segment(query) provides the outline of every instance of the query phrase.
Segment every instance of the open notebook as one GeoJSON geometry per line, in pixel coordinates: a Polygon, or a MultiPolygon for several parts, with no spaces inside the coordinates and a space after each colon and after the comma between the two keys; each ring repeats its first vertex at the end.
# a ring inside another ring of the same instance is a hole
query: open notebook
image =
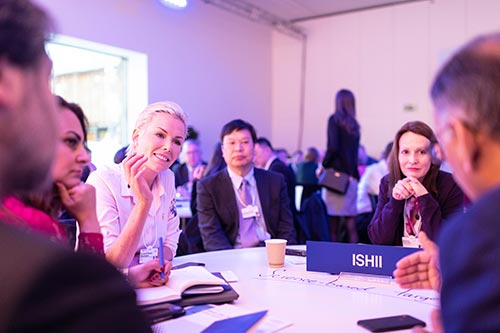
{"type": "Polygon", "coordinates": [[[172,270],[166,286],[136,289],[137,301],[138,305],[146,305],[164,302],[169,302],[179,300],[183,297],[181,296],[208,294],[221,293],[227,290],[227,282],[211,273],[204,266],[190,266],[179,269],[172,270]]]}

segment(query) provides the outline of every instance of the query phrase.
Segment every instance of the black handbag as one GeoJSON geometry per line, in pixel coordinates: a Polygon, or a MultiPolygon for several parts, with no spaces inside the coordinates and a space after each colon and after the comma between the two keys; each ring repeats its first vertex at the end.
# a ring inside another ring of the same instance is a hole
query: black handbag
{"type": "Polygon", "coordinates": [[[318,184],[323,187],[325,187],[329,190],[342,194],[346,193],[349,183],[350,175],[330,168],[323,171],[318,180],[318,184]]]}

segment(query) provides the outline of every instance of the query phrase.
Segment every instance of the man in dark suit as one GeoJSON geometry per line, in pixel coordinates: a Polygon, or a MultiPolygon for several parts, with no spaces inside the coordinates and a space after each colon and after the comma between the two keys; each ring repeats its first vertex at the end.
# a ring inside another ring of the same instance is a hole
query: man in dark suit
{"type": "Polygon", "coordinates": [[[295,216],[296,212],[295,203],[295,187],[296,183],[295,179],[295,175],[292,169],[279,159],[275,153],[269,140],[263,137],[256,139],[255,148],[254,164],[258,168],[282,174],[285,180],[287,187],[287,192],[289,197],[292,214],[295,216]]]}
{"type": "MultiPolygon", "coordinates": [[[[150,332],[150,327],[135,302],[135,294],[118,271],[103,259],[93,255],[84,255],[60,248],[56,244],[29,234],[29,230],[21,230],[0,222],[0,261],[2,265],[0,272],[0,332],[87,332],[95,330],[107,332],[150,332]]],[[[50,183],[49,175],[57,139],[56,104],[49,86],[51,63],[45,52],[44,44],[51,21],[42,10],[28,0],[0,0],[0,157],[0,200],[9,193],[41,189],[50,183]]]]}
{"type": "Polygon", "coordinates": [[[200,180],[197,186],[197,199],[199,226],[204,246],[207,251],[257,246],[261,245],[265,239],[274,238],[280,238],[288,240],[289,245],[295,243],[295,234],[288,196],[284,179],[281,175],[254,168],[253,163],[256,134],[252,125],[242,120],[238,119],[225,124],[221,132],[221,137],[223,157],[227,164],[227,168],[210,177],[200,180]]]}
{"type": "Polygon", "coordinates": [[[500,332],[500,244],[500,205],[500,93],[500,33],[478,37],[456,53],[438,73],[431,90],[435,111],[435,119],[438,137],[457,182],[473,203],[465,214],[461,214],[444,224],[438,239],[438,246],[424,236],[419,235],[425,250],[402,259],[398,264],[395,273],[396,281],[406,288],[432,288],[441,292],[441,316],[438,310],[431,316],[435,332],[500,332]]]}

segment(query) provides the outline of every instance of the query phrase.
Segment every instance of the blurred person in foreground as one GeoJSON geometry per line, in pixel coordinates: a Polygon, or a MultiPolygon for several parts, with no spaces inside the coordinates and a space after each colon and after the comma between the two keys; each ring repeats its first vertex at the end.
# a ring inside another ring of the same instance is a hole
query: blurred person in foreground
{"type": "MultiPolygon", "coordinates": [[[[107,332],[151,332],[150,327],[135,302],[135,294],[117,270],[103,259],[93,255],[75,253],[34,234],[29,229],[23,230],[0,222],[0,258],[3,268],[0,272],[0,332],[87,332],[96,329],[107,332]]],[[[50,184],[50,172],[57,137],[56,108],[55,100],[49,88],[49,77],[51,70],[51,62],[45,52],[45,41],[52,24],[46,13],[28,0],[0,0],[0,154],[2,158],[0,165],[0,199],[15,192],[45,190],[50,184]]]]}
{"type": "MultiPolygon", "coordinates": [[[[441,309],[434,311],[431,317],[434,332],[500,332],[500,326],[500,259],[499,224],[500,207],[500,128],[500,33],[479,37],[463,47],[447,62],[437,75],[432,86],[431,93],[435,111],[435,119],[440,143],[453,170],[453,174],[465,193],[473,201],[468,211],[445,224],[438,238],[437,245],[421,233],[420,237],[424,250],[401,259],[394,273],[397,282],[404,288],[431,288],[441,292],[441,309]]],[[[417,332],[426,332],[421,327],[417,332]]]]}

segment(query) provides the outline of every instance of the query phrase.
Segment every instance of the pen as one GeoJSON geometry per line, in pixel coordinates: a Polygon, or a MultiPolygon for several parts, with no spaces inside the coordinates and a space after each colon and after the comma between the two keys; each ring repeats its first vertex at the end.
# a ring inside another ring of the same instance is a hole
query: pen
{"type": "Polygon", "coordinates": [[[161,272],[160,274],[162,279],[166,278],[165,277],[164,272],[165,267],[164,258],[163,238],[161,236],[159,239],[159,256],[161,267],[161,272]]]}

